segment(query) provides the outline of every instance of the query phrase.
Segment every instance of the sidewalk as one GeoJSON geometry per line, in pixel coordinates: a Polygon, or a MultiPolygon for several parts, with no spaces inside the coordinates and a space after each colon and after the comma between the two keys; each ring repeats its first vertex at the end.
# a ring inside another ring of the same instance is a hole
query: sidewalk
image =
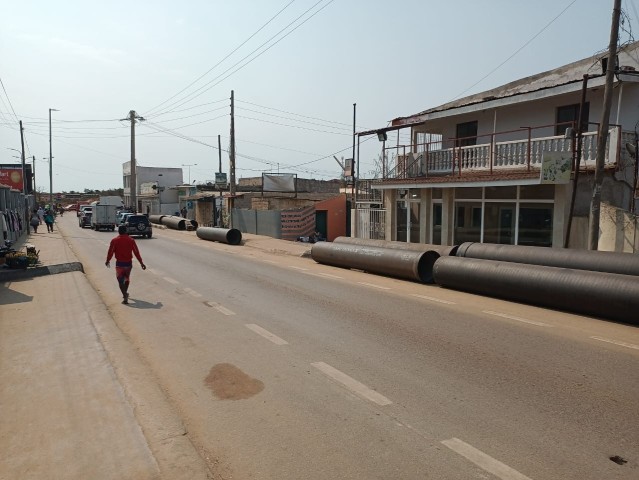
{"type": "MultiPolygon", "coordinates": [[[[0,269],[0,433],[0,479],[190,479],[204,479],[215,477],[189,440],[184,426],[158,386],[150,381],[143,381],[153,377],[114,322],[101,299],[89,283],[78,260],[67,244],[56,223],[56,231],[49,233],[42,229],[14,247],[19,251],[27,242],[39,250],[39,266],[25,270],[0,269]]],[[[285,241],[245,233],[242,248],[253,248],[284,255],[308,256],[312,245],[285,241]]]]}

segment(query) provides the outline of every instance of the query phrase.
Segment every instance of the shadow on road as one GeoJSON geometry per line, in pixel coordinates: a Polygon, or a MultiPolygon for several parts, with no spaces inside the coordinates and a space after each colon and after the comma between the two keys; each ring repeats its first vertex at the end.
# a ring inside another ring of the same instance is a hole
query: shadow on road
{"type": "Polygon", "coordinates": [[[137,299],[129,298],[129,302],[128,306],[133,308],[146,309],[159,309],[163,308],[162,302],[152,303],[137,299]]]}

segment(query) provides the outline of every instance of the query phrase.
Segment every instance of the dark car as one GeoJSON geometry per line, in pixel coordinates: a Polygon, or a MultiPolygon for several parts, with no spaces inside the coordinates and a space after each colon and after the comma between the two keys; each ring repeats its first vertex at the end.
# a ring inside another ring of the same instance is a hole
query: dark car
{"type": "Polygon", "coordinates": [[[86,212],[88,213],[83,213],[79,218],[79,227],[82,228],[87,227],[91,227],[91,223],[92,213],[86,212]]]}
{"type": "Polygon", "coordinates": [[[144,236],[148,238],[152,238],[152,226],[147,216],[140,214],[135,214],[133,215],[129,215],[125,220],[124,225],[127,229],[127,233],[131,236],[137,235],[140,236],[144,236]]]}

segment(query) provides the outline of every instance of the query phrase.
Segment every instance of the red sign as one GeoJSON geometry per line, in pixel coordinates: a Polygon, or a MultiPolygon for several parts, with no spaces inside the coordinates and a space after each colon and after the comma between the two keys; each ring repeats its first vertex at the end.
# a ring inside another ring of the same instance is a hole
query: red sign
{"type": "Polygon", "coordinates": [[[22,167],[10,168],[4,167],[0,169],[0,184],[4,185],[9,186],[13,189],[21,191],[23,190],[23,186],[22,167]]]}

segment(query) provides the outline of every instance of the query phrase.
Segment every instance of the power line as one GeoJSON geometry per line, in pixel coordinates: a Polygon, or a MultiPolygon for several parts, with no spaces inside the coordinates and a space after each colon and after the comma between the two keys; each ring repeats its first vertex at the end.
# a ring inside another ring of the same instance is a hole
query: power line
{"type": "Polygon", "coordinates": [[[198,105],[178,110],[169,110],[162,113],[149,115],[147,118],[154,118],[171,113],[177,113],[190,110],[204,106],[215,104],[228,101],[228,98],[224,98],[219,100],[198,105]]]}
{"type": "Polygon", "coordinates": [[[285,27],[247,55],[216,77],[183,98],[174,102],[167,107],[170,108],[177,105],[181,106],[204,94],[206,92],[242,69],[254,61],[304,24],[329,5],[335,1],[331,0],[326,4],[315,12],[294,28],[242,65],[241,65],[226,76],[220,79],[220,77],[238,65],[259,50],[300,19],[307,13],[314,8],[324,0],[320,0],[308,9],[285,27]],[[204,90],[209,84],[210,86],[204,90]]]}
{"type": "Polygon", "coordinates": [[[326,128],[331,128],[338,129],[346,131],[351,131],[349,129],[342,127],[327,125],[298,119],[277,115],[250,109],[242,108],[237,108],[240,110],[256,113],[282,119],[294,121],[307,124],[319,126],[326,128]]]}
{"type": "Polygon", "coordinates": [[[345,133],[334,132],[326,131],[304,127],[273,122],[261,119],[236,115],[236,118],[240,118],[252,120],[270,124],[300,129],[322,133],[345,136],[351,136],[351,134],[345,133]]]}
{"type": "Polygon", "coordinates": [[[174,98],[179,95],[192,86],[218,66],[243,46],[262,30],[268,25],[292,4],[296,0],[292,0],[280,10],[270,19],[249,37],[237,47],[228,54],[221,60],[194,81],[181,90],[180,91],[163,102],[157,105],[149,110],[149,114],[150,114],[159,107],[163,105],[174,98]]]}
{"type": "Polygon", "coordinates": [[[548,23],[537,33],[512,54],[496,67],[472,85],[454,97],[451,101],[456,99],[470,90],[476,86],[504,65],[533,41],[542,33],[572,6],[578,0],[572,0],[563,10],[548,23]]]}

